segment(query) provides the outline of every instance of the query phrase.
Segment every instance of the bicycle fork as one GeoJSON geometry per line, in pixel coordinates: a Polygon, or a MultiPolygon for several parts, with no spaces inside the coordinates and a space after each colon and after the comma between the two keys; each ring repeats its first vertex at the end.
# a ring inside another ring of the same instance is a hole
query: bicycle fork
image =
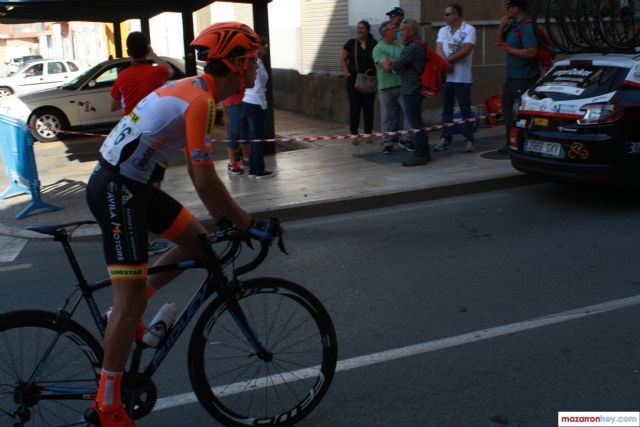
{"type": "Polygon", "coordinates": [[[267,349],[263,342],[257,336],[250,322],[247,318],[238,301],[233,294],[233,290],[238,281],[234,281],[233,286],[230,287],[230,290],[221,290],[221,292],[224,297],[229,308],[229,312],[233,320],[238,326],[247,340],[254,350],[257,357],[266,362],[270,362],[273,358],[273,353],[267,349]]]}

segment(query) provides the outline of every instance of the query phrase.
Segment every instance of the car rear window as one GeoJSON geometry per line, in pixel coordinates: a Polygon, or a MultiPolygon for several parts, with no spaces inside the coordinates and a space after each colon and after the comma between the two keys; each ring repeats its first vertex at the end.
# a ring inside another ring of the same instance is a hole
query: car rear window
{"type": "Polygon", "coordinates": [[[549,97],[557,101],[589,98],[609,93],[622,88],[629,69],[622,67],[601,66],[593,65],[568,65],[555,67],[529,90],[528,95],[537,98],[544,98],[549,97]]]}
{"type": "Polygon", "coordinates": [[[74,72],[79,70],[78,66],[74,63],[70,61],[68,61],[66,62],[70,71],[74,72]]]}

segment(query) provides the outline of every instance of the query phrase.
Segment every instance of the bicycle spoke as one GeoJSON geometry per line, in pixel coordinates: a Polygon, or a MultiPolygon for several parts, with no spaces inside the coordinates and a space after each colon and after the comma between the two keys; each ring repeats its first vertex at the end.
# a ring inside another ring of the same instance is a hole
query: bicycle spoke
{"type": "Polygon", "coordinates": [[[217,349],[222,348],[222,347],[240,352],[245,354],[247,353],[251,354],[255,353],[254,349],[249,347],[246,348],[248,349],[245,349],[227,344],[220,341],[218,341],[215,345],[217,349]]]}
{"type": "MultiPolygon", "coordinates": [[[[246,372],[250,369],[249,368],[257,363],[259,363],[259,360],[255,360],[250,363],[244,366],[237,368],[232,369],[223,373],[212,377],[213,378],[219,377],[228,373],[230,373],[239,369],[242,369],[242,371],[238,373],[234,379],[226,386],[228,387],[232,385],[237,382],[240,377],[246,372]]],[[[224,393],[226,389],[221,390],[221,394],[225,394],[224,393]]]]}
{"type": "MultiPolygon", "coordinates": [[[[229,328],[226,327],[221,329],[226,332],[238,341],[242,342],[243,343],[253,352],[254,350],[244,336],[244,335],[239,334],[236,332],[238,329],[233,330],[229,328]]],[[[240,350],[243,351],[247,351],[245,350],[240,350]]]]}
{"type": "MultiPolygon", "coordinates": [[[[311,334],[306,337],[302,338],[295,342],[282,349],[278,349],[277,352],[279,354],[283,354],[281,353],[285,352],[291,348],[311,339],[318,339],[318,336],[316,332],[315,334],[311,334]]],[[[274,352],[276,352],[275,350],[274,348],[274,352]]]]}
{"type": "Polygon", "coordinates": [[[234,402],[229,406],[233,409],[234,408],[239,399],[251,384],[252,380],[254,383],[254,387],[252,387],[252,391],[255,392],[258,378],[257,374],[259,373],[263,366],[259,365],[255,375],[251,378],[254,378],[245,382],[245,386],[243,390],[239,393],[237,395],[234,402]]]}

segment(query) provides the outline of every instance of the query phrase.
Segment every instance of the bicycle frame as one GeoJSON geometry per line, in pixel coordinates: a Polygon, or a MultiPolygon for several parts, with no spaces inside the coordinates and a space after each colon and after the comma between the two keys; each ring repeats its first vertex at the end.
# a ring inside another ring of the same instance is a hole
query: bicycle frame
{"type": "MultiPolygon", "coordinates": [[[[225,274],[215,253],[206,242],[206,236],[201,236],[204,255],[202,259],[188,260],[149,268],[148,274],[187,270],[196,268],[208,271],[206,277],[176,320],[168,329],[164,337],[155,351],[151,359],[142,373],[146,378],[151,378],[162,362],[169,353],[190,322],[196,315],[204,302],[215,293],[221,295],[229,305],[229,312],[240,329],[260,357],[269,359],[270,354],[257,337],[233,295],[234,290],[238,282],[235,277],[230,281],[225,274]]],[[[72,318],[73,314],[77,309],[81,300],[85,300],[100,334],[104,337],[106,322],[93,296],[94,292],[111,286],[110,279],[105,279],[89,285],[83,274],[71,246],[69,234],[65,233],[59,233],[54,236],[54,240],[61,242],[68,260],[78,281],[75,286],[82,292],[70,306],[69,312],[65,309],[69,304],[69,297],[58,313],[61,320],[72,318]]],[[[141,355],[142,351],[146,348],[143,343],[136,342],[130,366],[130,372],[139,372],[141,355]]],[[[87,396],[87,390],[68,389],[62,390],[58,388],[46,391],[61,393],[68,396],[81,394],[87,396]]],[[[35,380],[39,367],[32,374],[31,382],[35,380]]],[[[47,358],[50,351],[46,351],[41,362],[47,358]]],[[[63,399],[63,396],[56,395],[49,398],[63,399]]],[[[55,346],[55,340],[50,347],[55,346]]]]}

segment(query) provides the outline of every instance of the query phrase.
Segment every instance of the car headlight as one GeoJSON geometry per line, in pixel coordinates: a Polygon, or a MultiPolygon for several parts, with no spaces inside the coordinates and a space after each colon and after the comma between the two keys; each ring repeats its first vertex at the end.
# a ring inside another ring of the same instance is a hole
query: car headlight
{"type": "Polygon", "coordinates": [[[31,112],[30,108],[17,96],[13,95],[0,100],[0,114],[8,116],[22,120],[26,122],[31,112]]]}

